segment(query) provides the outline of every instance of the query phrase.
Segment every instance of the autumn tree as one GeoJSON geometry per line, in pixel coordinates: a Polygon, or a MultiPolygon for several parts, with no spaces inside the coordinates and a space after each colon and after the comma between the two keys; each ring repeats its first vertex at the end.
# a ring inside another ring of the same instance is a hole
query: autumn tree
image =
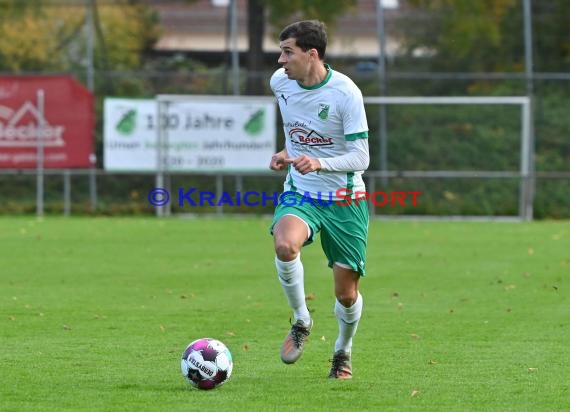
{"type": "MultiPolygon", "coordinates": [[[[16,0],[0,0],[0,70],[12,72],[35,71],[65,71],[84,66],[85,62],[86,38],[85,24],[86,10],[84,2],[58,0],[34,0],[27,2],[16,0]]],[[[127,3],[105,2],[101,4],[93,0],[91,10],[94,22],[96,42],[94,65],[99,68],[122,70],[134,69],[141,67],[143,51],[149,50],[158,38],[158,19],[156,13],[142,1],[131,0],[127,3]]]]}
{"type": "MultiPolygon", "coordinates": [[[[435,53],[430,68],[437,71],[484,71],[491,72],[524,71],[524,39],[523,0],[408,0],[411,5],[428,12],[430,17],[415,35],[407,36],[405,43],[408,53],[419,49],[430,50],[435,53]]],[[[567,71],[570,65],[570,32],[567,28],[567,17],[570,13],[570,3],[566,0],[534,1],[532,7],[535,69],[545,71],[567,71]]]]}
{"type": "Polygon", "coordinates": [[[278,30],[295,19],[318,19],[326,22],[330,29],[334,31],[334,23],[337,18],[356,5],[356,0],[315,0],[311,1],[295,0],[248,0],[248,30],[249,46],[247,56],[247,68],[249,73],[246,91],[249,95],[264,94],[264,84],[255,74],[262,72],[264,68],[263,53],[262,47],[266,18],[273,29],[278,30]]]}

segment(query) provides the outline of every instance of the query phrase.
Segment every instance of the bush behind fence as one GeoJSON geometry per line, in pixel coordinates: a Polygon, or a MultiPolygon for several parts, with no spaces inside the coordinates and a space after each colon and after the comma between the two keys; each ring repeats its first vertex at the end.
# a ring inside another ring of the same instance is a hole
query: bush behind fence
{"type": "MultiPolygon", "coordinates": [[[[413,107],[401,108],[389,107],[387,111],[388,139],[388,169],[392,171],[407,170],[480,170],[519,171],[520,151],[519,143],[520,119],[517,108],[489,107],[476,110],[471,108],[413,107]]],[[[570,218],[570,180],[564,173],[570,173],[570,94],[568,79],[536,75],[534,102],[535,164],[537,174],[534,206],[535,218],[570,218]],[[539,173],[558,172],[563,174],[554,178],[539,173]]],[[[419,190],[423,193],[416,207],[387,207],[376,210],[377,214],[428,214],[443,215],[468,214],[485,216],[516,215],[518,204],[518,179],[417,179],[389,178],[381,190],[419,190]]],[[[160,93],[193,94],[223,94],[232,89],[227,69],[198,67],[192,71],[99,72],[96,79],[97,112],[96,149],[99,170],[102,166],[103,129],[102,103],[105,96],[147,98],[160,93]]],[[[97,177],[97,209],[91,209],[87,174],[72,175],[70,179],[71,214],[150,214],[155,212],[145,196],[154,185],[154,176],[133,174],[113,175],[99,171],[97,177]]],[[[388,96],[469,96],[484,95],[507,96],[525,94],[525,80],[519,75],[507,76],[485,75],[475,76],[439,75],[431,72],[415,78],[404,73],[391,73],[388,79],[388,96]]],[[[26,174],[0,174],[0,214],[26,214],[35,212],[35,176],[26,174]]],[[[62,175],[46,175],[45,213],[62,213],[64,185],[62,175]]],[[[349,64],[338,62],[337,68],[351,75],[367,97],[378,95],[378,79],[375,73],[360,73],[349,64]]],[[[367,107],[370,129],[371,171],[380,169],[378,112],[375,107],[367,107]]],[[[172,187],[197,187],[201,190],[216,190],[215,177],[187,174],[172,176],[172,187]]],[[[282,176],[243,178],[243,190],[281,190],[282,176]]],[[[272,71],[250,74],[241,70],[240,86],[243,94],[247,75],[252,75],[266,83],[272,71]]],[[[224,213],[271,213],[271,208],[226,208],[224,213]]],[[[207,207],[189,210],[175,205],[172,211],[200,213],[211,210],[207,207]]],[[[225,190],[235,190],[236,181],[229,177],[223,177],[225,190]]],[[[277,148],[282,147],[283,134],[278,123],[277,148]]],[[[265,94],[270,95],[266,85],[265,94]]]]}

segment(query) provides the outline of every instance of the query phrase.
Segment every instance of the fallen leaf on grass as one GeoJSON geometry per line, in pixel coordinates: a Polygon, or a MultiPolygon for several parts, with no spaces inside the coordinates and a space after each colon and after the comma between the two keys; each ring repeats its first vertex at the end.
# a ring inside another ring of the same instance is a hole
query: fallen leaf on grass
{"type": "Polygon", "coordinates": [[[312,301],[310,300],[315,300],[316,298],[316,297],[315,293],[312,292],[307,294],[306,293],[305,300],[312,301]]]}
{"type": "Polygon", "coordinates": [[[195,294],[193,293],[189,293],[187,294],[183,294],[179,297],[182,299],[190,299],[195,297],[195,294]]]}

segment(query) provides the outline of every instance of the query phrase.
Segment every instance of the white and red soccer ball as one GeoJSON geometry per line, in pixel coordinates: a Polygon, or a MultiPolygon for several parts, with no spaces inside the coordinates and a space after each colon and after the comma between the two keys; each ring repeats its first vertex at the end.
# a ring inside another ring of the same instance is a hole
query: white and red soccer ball
{"type": "Polygon", "coordinates": [[[233,367],[233,362],[231,353],[227,347],[223,343],[218,340],[210,338],[201,338],[190,343],[185,350],[182,356],[181,363],[181,368],[182,374],[191,385],[199,389],[206,390],[213,389],[223,384],[230,378],[233,367]]]}

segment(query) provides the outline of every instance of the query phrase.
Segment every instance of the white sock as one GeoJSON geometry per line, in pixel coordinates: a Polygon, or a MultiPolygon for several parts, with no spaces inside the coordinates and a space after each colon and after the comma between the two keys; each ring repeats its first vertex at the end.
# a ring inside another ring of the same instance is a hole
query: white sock
{"type": "Polygon", "coordinates": [[[300,319],[308,326],[311,320],[310,315],[305,302],[304,279],[304,269],[299,255],[293,260],[288,262],[284,262],[275,257],[275,262],[280,282],[287,298],[289,305],[294,312],[294,320],[296,321],[300,319]]]}
{"type": "Polygon", "coordinates": [[[359,321],[360,320],[363,306],[363,298],[359,292],[356,301],[351,307],[346,308],[337,300],[335,303],[335,307],[334,312],[339,324],[339,334],[335,343],[335,352],[342,350],[348,353],[351,353],[352,343],[352,339],[356,332],[359,321]]]}

